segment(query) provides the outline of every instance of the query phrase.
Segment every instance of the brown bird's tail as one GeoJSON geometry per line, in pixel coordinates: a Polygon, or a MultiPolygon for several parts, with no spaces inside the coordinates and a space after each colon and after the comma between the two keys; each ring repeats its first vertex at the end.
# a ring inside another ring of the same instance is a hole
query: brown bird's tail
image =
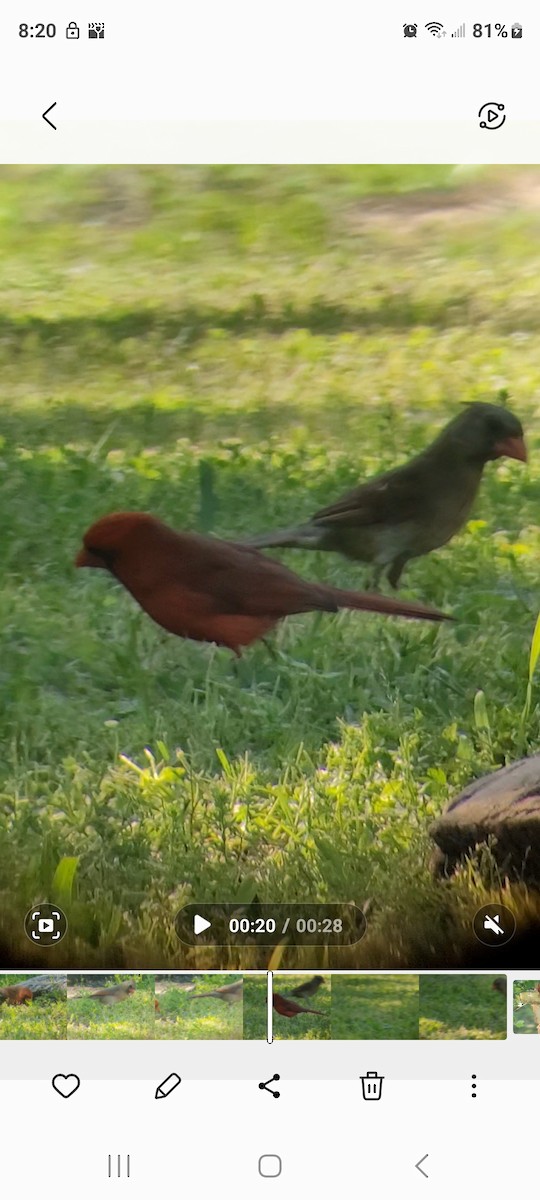
{"type": "Polygon", "coordinates": [[[326,531],[313,524],[307,524],[303,526],[280,530],[256,536],[246,540],[243,544],[256,549],[279,548],[292,548],[316,550],[322,541],[326,531]]]}
{"type": "Polygon", "coordinates": [[[404,617],[412,619],[422,619],[434,621],[454,620],[453,618],[439,610],[413,601],[408,601],[387,596],[377,593],[366,593],[327,587],[328,597],[334,599],[338,607],[404,617]]]}

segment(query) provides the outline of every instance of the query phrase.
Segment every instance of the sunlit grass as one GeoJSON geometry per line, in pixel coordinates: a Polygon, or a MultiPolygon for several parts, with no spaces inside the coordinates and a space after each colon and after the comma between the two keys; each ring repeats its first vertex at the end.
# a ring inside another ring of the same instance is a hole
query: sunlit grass
{"type": "Polygon", "coordinates": [[[374,1040],[394,1040],[399,1039],[416,1040],[419,1035],[419,976],[393,975],[354,977],[339,975],[333,976],[332,989],[332,1015],[331,1026],[333,1039],[374,1040]]]}
{"type": "Polygon", "coordinates": [[[476,977],[470,975],[420,976],[420,1037],[425,1040],[451,1039],[483,1040],[487,1039],[498,1040],[505,1038],[507,1026],[506,1003],[502,994],[493,988],[495,976],[482,974],[476,977]]]}

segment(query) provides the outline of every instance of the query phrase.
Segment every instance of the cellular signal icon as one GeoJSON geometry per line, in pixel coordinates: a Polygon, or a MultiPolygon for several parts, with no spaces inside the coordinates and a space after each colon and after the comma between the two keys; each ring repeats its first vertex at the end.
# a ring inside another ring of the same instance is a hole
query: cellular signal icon
{"type": "Polygon", "coordinates": [[[446,36],[442,23],[434,21],[427,23],[425,27],[432,35],[438,37],[438,38],[446,36]]]}
{"type": "Polygon", "coordinates": [[[460,38],[465,37],[465,23],[462,23],[451,36],[454,38],[460,38]]]}

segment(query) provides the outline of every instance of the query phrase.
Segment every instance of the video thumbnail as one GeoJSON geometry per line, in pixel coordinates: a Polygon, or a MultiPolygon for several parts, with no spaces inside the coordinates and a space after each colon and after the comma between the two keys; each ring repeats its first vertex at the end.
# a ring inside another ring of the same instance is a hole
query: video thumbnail
{"type": "MultiPolygon", "coordinates": [[[[26,977],[21,974],[0,976],[0,1040],[183,1041],[268,1041],[268,981],[267,974],[183,973],[138,973],[128,977],[122,974],[74,973],[26,977]]],[[[272,981],[272,1041],[304,1041],[501,1040],[506,1038],[507,976],[446,974],[414,976],[403,974],[294,974],[276,974],[272,981]]],[[[530,1005],[538,1023],[537,984],[514,985],[515,1032],[539,1032],[523,1005],[530,1005]]]]}
{"type": "Polygon", "coordinates": [[[513,991],[513,1000],[514,1004],[513,1015],[513,1029],[515,1034],[540,1034],[540,982],[535,979],[514,980],[513,991]]]}
{"type": "MultiPolygon", "coordinates": [[[[241,1003],[215,998],[232,971],[298,968],[307,978],[339,970],[503,969],[533,966],[540,922],[540,763],[538,734],[539,404],[539,168],[390,166],[0,167],[1,312],[0,317],[0,496],[3,514],[1,651],[0,951],[3,970],[68,969],[82,973],[65,997],[68,1036],[95,1036],[111,1022],[140,1039],[214,1013],[216,1036],[232,1036],[253,1011],[248,984],[241,1003]],[[145,982],[130,1000],[129,981],[142,971],[225,971],[208,996],[145,982]],[[108,1006],[83,971],[114,970],[129,1002],[108,1006]],[[201,906],[226,906],[222,924],[201,906]],[[178,914],[190,905],[191,941],[178,914]]],[[[415,990],[407,974],[396,1018],[405,1031],[419,1019],[423,1037],[460,1022],[442,996],[415,990]]],[[[315,1036],[331,1036],[326,984],[307,996],[315,1036]]],[[[45,1022],[61,1003],[43,1000],[45,1022]]],[[[340,1021],[348,1029],[346,982],[340,1021]]]]}

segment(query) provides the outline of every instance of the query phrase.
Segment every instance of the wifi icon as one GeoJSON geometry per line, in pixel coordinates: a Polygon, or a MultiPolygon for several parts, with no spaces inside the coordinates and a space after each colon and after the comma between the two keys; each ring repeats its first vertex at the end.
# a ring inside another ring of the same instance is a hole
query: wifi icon
{"type": "Polygon", "coordinates": [[[440,22],[433,21],[427,23],[425,27],[433,36],[441,37],[446,35],[443,26],[440,22]]]}

